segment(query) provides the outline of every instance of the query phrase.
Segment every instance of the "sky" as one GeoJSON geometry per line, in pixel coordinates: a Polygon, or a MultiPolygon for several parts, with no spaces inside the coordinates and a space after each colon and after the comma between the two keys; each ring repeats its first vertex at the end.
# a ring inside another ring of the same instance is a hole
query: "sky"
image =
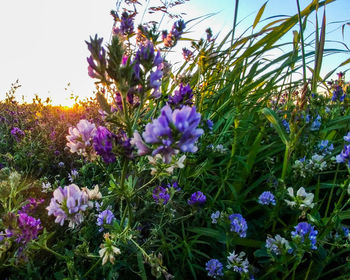
{"type": "MultiPolygon", "coordinates": [[[[87,74],[87,66],[86,57],[89,55],[85,41],[96,34],[104,38],[104,43],[109,42],[113,21],[109,11],[116,8],[116,0],[12,0],[0,2],[0,34],[1,38],[0,51],[0,101],[4,98],[6,93],[14,82],[18,79],[21,86],[17,91],[18,101],[22,95],[26,101],[30,101],[36,93],[43,99],[50,97],[55,105],[71,106],[73,102],[70,98],[72,93],[82,98],[92,96],[95,88],[94,81],[87,74]]],[[[182,16],[185,21],[214,12],[217,14],[208,19],[200,21],[186,37],[197,37],[204,36],[206,27],[211,27],[214,34],[226,34],[232,27],[235,0],[191,0],[185,4],[179,7],[178,11],[186,14],[182,16]]],[[[334,41],[342,41],[341,26],[344,21],[350,22],[350,0],[337,0],[327,6],[327,38],[334,41]]],[[[264,4],[266,0],[239,0],[237,34],[251,25],[260,7],[264,4]]],[[[297,11],[295,0],[269,0],[262,19],[274,15],[294,15],[297,11]]],[[[325,60],[323,73],[350,57],[350,52],[325,60]]],[[[344,41],[350,48],[350,26],[346,26],[344,32],[344,41]]],[[[170,29],[172,24],[171,20],[165,19],[163,23],[165,28],[170,29]]],[[[300,0],[302,10],[312,0],[300,0]]],[[[331,43],[335,47],[345,49],[338,43],[331,43]]]]}

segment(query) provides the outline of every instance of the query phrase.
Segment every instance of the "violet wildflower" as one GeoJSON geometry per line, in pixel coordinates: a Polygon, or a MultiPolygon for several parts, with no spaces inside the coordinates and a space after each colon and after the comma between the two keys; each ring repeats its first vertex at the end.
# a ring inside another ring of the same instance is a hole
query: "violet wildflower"
{"type": "Polygon", "coordinates": [[[138,155],[140,155],[140,156],[148,154],[150,151],[150,150],[144,142],[141,136],[138,131],[134,131],[133,137],[130,141],[131,145],[136,146],[138,155]]]}
{"type": "Polygon", "coordinates": [[[309,246],[312,250],[316,250],[317,249],[316,242],[318,232],[313,226],[306,222],[301,222],[296,226],[294,227],[295,231],[290,232],[293,239],[309,246]]]}
{"type": "Polygon", "coordinates": [[[21,129],[17,127],[13,127],[11,130],[11,134],[15,139],[18,143],[25,135],[25,134],[21,129]]]}
{"type": "Polygon", "coordinates": [[[103,80],[105,80],[105,74],[107,65],[106,58],[106,52],[102,45],[103,38],[97,38],[96,34],[94,39],[90,37],[90,42],[85,41],[91,54],[91,56],[87,58],[87,61],[89,65],[88,68],[88,74],[91,78],[95,78],[103,80]]]}
{"type": "Polygon", "coordinates": [[[18,226],[20,230],[20,231],[17,235],[16,242],[25,244],[37,238],[40,230],[42,229],[41,223],[40,219],[36,219],[33,217],[27,215],[27,213],[20,213],[18,217],[18,226]]]}
{"type": "Polygon", "coordinates": [[[219,219],[221,213],[219,212],[221,211],[215,211],[217,212],[213,212],[211,215],[212,222],[213,224],[217,224],[217,219],[219,219]]]}
{"type": "Polygon", "coordinates": [[[99,126],[97,130],[93,139],[93,146],[97,154],[101,156],[106,163],[111,163],[115,162],[116,158],[113,152],[112,153],[114,136],[107,128],[100,126],[99,126]]]}
{"type": "Polygon", "coordinates": [[[286,251],[291,252],[292,250],[287,240],[279,235],[277,234],[274,238],[270,237],[269,236],[266,240],[266,244],[265,246],[267,250],[276,255],[281,255],[283,251],[286,251]]]}
{"type": "Polygon", "coordinates": [[[338,85],[336,85],[334,90],[333,93],[332,97],[332,101],[335,102],[339,100],[341,102],[343,102],[346,96],[344,92],[342,87],[338,85]]]}
{"type": "Polygon", "coordinates": [[[342,230],[344,237],[349,239],[350,241],[350,232],[349,228],[342,226],[342,230]]]}
{"type": "Polygon", "coordinates": [[[186,61],[188,61],[192,58],[193,54],[193,52],[186,48],[183,48],[182,51],[183,56],[186,61]]]}
{"type": "Polygon", "coordinates": [[[173,96],[169,96],[168,101],[169,104],[174,107],[180,107],[180,108],[184,105],[192,105],[193,103],[193,95],[192,90],[189,84],[188,83],[185,87],[181,82],[179,89],[175,91],[173,96]]]}
{"type": "Polygon", "coordinates": [[[83,217],[82,213],[88,209],[93,207],[93,203],[88,200],[88,196],[86,192],[80,190],[78,186],[72,183],[71,185],[56,189],[53,194],[53,198],[51,198],[50,205],[46,208],[48,211],[48,215],[53,215],[56,217],[55,222],[63,226],[65,220],[69,220],[69,227],[73,228],[78,225],[83,221],[83,217]]]}
{"type": "Polygon", "coordinates": [[[276,205],[276,203],[274,195],[269,191],[266,191],[264,192],[260,195],[258,200],[259,204],[266,205],[273,204],[271,205],[276,205]]]}
{"type": "Polygon", "coordinates": [[[345,145],[343,149],[340,154],[336,156],[336,162],[339,163],[343,163],[347,164],[350,169],[350,145],[345,145]]]}
{"type": "Polygon", "coordinates": [[[245,238],[246,236],[247,230],[248,228],[246,220],[245,220],[241,214],[232,214],[229,216],[230,224],[230,231],[236,232],[241,238],[245,238]]]}
{"type": "Polygon", "coordinates": [[[164,31],[162,33],[162,39],[165,46],[166,47],[170,48],[175,46],[183,33],[184,30],[186,26],[185,22],[181,19],[177,21],[176,21],[173,26],[170,32],[164,31]]]}
{"type": "Polygon", "coordinates": [[[242,275],[248,273],[249,263],[248,259],[246,257],[245,259],[243,258],[247,255],[246,254],[245,252],[241,252],[238,254],[234,253],[236,252],[234,250],[227,258],[228,262],[227,269],[233,269],[233,271],[237,272],[242,275]]]}
{"type": "Polygon", "coordinates": [[[159,69],[158,68],[155,72],[151,71],[149,78],[149,86],[153,89],[152,96],[157,99],[161,97],[160,87],[161,85],[161,81],[163,74],[163,72],[159,69]]]}
{"type": "Polygon", "coordinates": [[[223,266],[221,262],[216,259],[210,259],[206,264],[206,269],[208,272],[208,276],[214,278],[215,280],[218,276],[222,276],[224,275],[222,269],[223,271],[223,266]]]}
{"type": "Polygon", "coordinates": [[[163,205],[167,204],[170,198],[170,194],[168,193],[168,189],[161,186],[156,186],[158,187],[155,187],[152,193],[152,196],[155,201],[157,204],[161,204],[162,203],[163,205]]]}
{"type": "Polygon", "coordinates": [[[70,127],[69,130],[69,135],[65,137],[68,141],[67,145],[70,149],[71,153],[77,153],[80,155],[87,155],[89,147],[90,148],[91,147],[93,138],[96,132],[96,128],[95,124],[91,123],[85,119],[81,119],[78,123],[76,127],[70,127]]]}
{"type": "Polygon", "coordinates": [[[212,120],[208,119],[207,119],[206,123],[209,130],[212,131],[213,127],[214,124],[212,120]]]}
{"type": "Polygon", "coordinates": [[[188,201],[188,204],[191,205],[201,205],[205,203],[206,201],[206,196],[200,191],[198,191],[193,193],[188,201]]]}
{"type": "Polygon", "coordinates": [[[197,128],[200,122],[200,114],[196,112],[196,108],[185,106],[181,109],[176,109],[173,112],[168,104],[161,109],[161,114],[158,118],[147,124],[145,130],[142,135],[146,143],[156,145],[156,149],[152,151],[152,155],[161,154],[165,163],[170,163],[173,155],[177,154],[178,150],[185,152],[190,152],[194,153],[198,149],[195,144],[199,136],[203,134],[203,130],[197,128]]]}
{"type": "Polygon", "coordinates": [[[134,25],[133,20],[134,20],[133,16],[128,14],[127,12],[123,12],[121,17],[120,32],[123,35],[130,35],[133,33],[134,29],[134,25]]]}
{"type": "Polygon", "coordinates": [[[30,198],[28,200],[27,198],[27,203],[22,207],[21,208],[18,212],[19,214],[22,213],[30,214],[35,211],[35,210],[38,206],[44,202],[44,199],[40,199],[30,198]]]}
{"type": "Polygon", "coordinates": [[[65,166],[64,162],[59,162],[58,165],[61,169],[62,168],[65,166]]]}
{"type": "Polygon", "coordinates": [[[68,174],[68,178],[71,183],[72,183],[79,177],[79,173],[76,169],[72,169],[70,174],[68,174]]]}
{"type": "Polygon", "coordinates": [[[102,232],[104,229],[103,225],[108,224],[108,225],[112,224],[112,223],[115,219],[115,217],[111,210],[107,209],[98,214],[97,219],[97,223],[96,223],[100,228],[99,227],[99,232],[102,232]]]}
{"type": "Polygon", "coordinates": [[[210,42],[214,41],[215,39],[213,38],[213,34],[211,28],[207,28],[205,31],[207,36],[207,41],[210,42]]]}

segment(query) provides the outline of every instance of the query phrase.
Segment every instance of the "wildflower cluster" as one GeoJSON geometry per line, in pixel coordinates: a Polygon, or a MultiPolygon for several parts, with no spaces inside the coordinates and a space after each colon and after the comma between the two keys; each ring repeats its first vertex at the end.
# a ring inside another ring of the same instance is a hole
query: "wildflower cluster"
{"type": "Polygon", "coordinates": [[[242,238],[246,237],[248,226],[246,221],[241,214],[231,214],[230,216],[229,214],[230,226],[230,230],[233,232],[235,232],[242,238]]]}
{"type": "MultiPolygon", "coordinates": [[[[350,169],[350,144],[346,145],[344,145],[344,147],[340,154],[336,156],[336,159],[337,163],[343,163],[347,164],[350,169]]],[[[348,133],[345,137],[344,135],[344,139],[346,142],[350,142],[350,132],[348,132],[348,133]]]]}
{"type": "Polygon", "coordinates": [[[314,207],[313,198],[314,200],[314,194],[312,193],[307,193],[303,187],[300,187],[297,192],[295,197],[294,195],[294,191],[292,187],[290,187],[287,189],[289,197],[293,200],[285,200],[285,201],[289,206],[297,208],[301,210],[304,210],[310,208],[310,209],[314,207]]]}
{"type": "Polygon", "coordinates": [[[302,222],[295,226],[295,231],[292,231],[291,234],[293,240],[306,246],[307,247],[313,249],[311,250],[316,250],[317,248],[316,244],[318,231],[313,226],[306,222],[302,222]]]}
{"type": "Polygon", "coordinates": [[[175,46],[183,33],[186,26],[185,22],[181,19],[174,23],[174,24],[170,32],[168,33],[166,30],[162,32],[162,39],[165,47],[169,48],[175,46]]]}

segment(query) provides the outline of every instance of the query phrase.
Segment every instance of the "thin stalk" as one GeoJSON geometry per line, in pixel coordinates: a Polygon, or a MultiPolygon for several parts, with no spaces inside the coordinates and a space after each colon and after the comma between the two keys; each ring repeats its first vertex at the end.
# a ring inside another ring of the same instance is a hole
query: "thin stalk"
{"type": "Polygon", "coordinates": [[[333,194],[335,183],[336,181],[339,168],[339,164],[337,164],[337,169],[334,177],[332,186],[330,194],[328,200],[325,212],[325,216],[323,217],[327,217],[329,209],[333,194]]]}
{"type": "Polygon", "coordinates": [[[307,280],[310,272],[311,270],[312,264],[313,266],[313,260],[311,260],[309,265],[308,268],[308,269],[305,276],[304,280],[307,280]]]}
{"type": "Polygon", "coordinates": [[[234,16],[233,27],[232,31],[231,46],[233,45],[234,38],[235,34],[236,24],[237,24],[238,10],[239,0],[235,0],[235,11],[234,16]]]}
{"type": "Polygon", "coordinates": [[[301,19],[301,15],[300,6],[299,0],[296,0],[298,12],[298,17],[300,28],[301,47],[302,52],[303,70],[303,77],[304,85],[306,82],[306,64],[305,57],[304,40],[303,31],[303,27],[301,19]]]}
{"type": "Polygon", "coordinates": [[[288,166],[289,154],[289,145],[286,145],[285,153],[284,156],[283,165],[282,169],[281,180],[284,181],[286,174],[288,166]]]}
{"type": "Polygon", "coordinates": [[[82,278],[85,278],[89,273],[93,271],[96,267],[102,260],[100,257],[91,268],[84,274],[82,278]]]}

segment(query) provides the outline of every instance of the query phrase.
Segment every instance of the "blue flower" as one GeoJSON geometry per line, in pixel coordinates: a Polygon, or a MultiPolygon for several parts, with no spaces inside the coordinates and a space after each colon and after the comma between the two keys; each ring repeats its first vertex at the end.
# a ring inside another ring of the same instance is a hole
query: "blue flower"
{"type": "Polygon", "coordinates": [[[107,128],[100,126],[97,130],[95,135],[93,139],[93,146],[97,154],[101,156],[103,158],[104,162],[109,163],[115,162],[116,158],[113,152],[112,152],[114,136],[113,135],[107,128]]]}
{"type": "Polygon", "coordinates": [[[279,235],[276,235],[275,238],[269,237],[266,240],[266,246],[265,244],[266,249],[276,255],[280,255],[281,254],[283,250],[287,250],[290,253],[292,250],[287,240],[279,235]]]}
{"type": "Polygon", "coordinates": [[[168,103],[174,107],[180,107],[180,108],[184,105],[191,105],[193,104],[192,100],[193,96],[192,90],[189,84],[186,86],[184,86],[181,82],[179,89],[180,90],[176,90],[173,96],[169,96],[168,101],[168,103]]]}
{"type": "Polygon", "coordinates": [[[218,276],[222,276],[224,275],[222,269],[223,271],[223,266],[221,262],[216,259],[210,259],[206,264],[206,269],[208,272],[208,276],[215,278],[218,276]]]}
{"type": "Polygon", "coordinates": [[[327,140],[322,140],[318,146],[318,148],[322,154],[322,155],[326,155],[331,154],[334,149],[334,147],[332,143],[328,143],[330,142],[327,140]]]}
{"type": "Polygon", "coordinates": [[[248,273],[249,263],[248,259],[247,258],[243,259],[244,258],[246,254],[245,252],[241,252],[238,254],[234,253],[236,252],[234,250],[227,258],[229,264],[227,266],[228,269],[232,269],[231,268],[236,272],[241,273],[239,274],[244,274],[248,273]]]}
{"type": "Polygon", "coordinates": [[[193,193],[188,201],[188,204],[191,205],[200,205],[205,203],[206,201],[206,196],[200,191],[196,191],[198,192],[193,193]]]}
{"type": "Polygon", "coordinates": [[[211,214],[212,223],[215,224],[217,223],[217,219],[219,219],[220,215],[220,211],[217,211],[211,214]]]}
{"type": "Polygon", "coordinates": [[[157,204],[161,204],[162,203],[163,205],[167,204],[170,198],[170,194],[168,192],[168,188],[164,188],[160,186],[156,186],[158,187],[155,187],[152,193],[152,196],[155,201],[157,204]]]}
{"type": "Polygon", "coordinates": [[[271,205],[276,205],[276,203],[274,195],[269,191],[266,191],[264,192],[260,195],[258,200],[259,204],[266,205],[273,204],[271,205]]]}
{"type": "Polygon", "coordinates": [[[191,58],[193,54],[193,52],[186,48],[183,48],[182,51],[183,56],[186,61],[189,61],[191,58]]]}
{"type": "Polygon", "coordinates": [[[345,137],[344,135],[344,140],[348,142],[350,142],[350,132],[348,132],[348,133],[345,137]]]}
{"type": "Polygon", "coordinates": [[[246,220],[243,218],[241,214],[232,214],[229,216],[230,224],[230,231],[236,232],[239,236],[243,238],[246,237],[246,233],[248,228],[246,220]]]}
{"type": "Polygon", "coordinates": [[[346,145],[339,155],[336,156],[336,159],[337,163],[343,163],[348,164],[349,169],[350,167],[350,145],[346,145]]]}
{"type": "Polygon", "coordinates": [[[319,130],[321,126],[321,116],[319,115],[318,114],[316,118],[311,125],[310,130],[313,131],[319,130]]]}
{"type": "Polygon", "coordinates": [[[288,122],[286,121],[288,120],[283,119],[282,122],[283,126],[284,126],[287,133],[290,133],[290,127],[288,122]]]}
{"type": "Polygon", "coordinates": [[[312,251],[317,249],[316,242],[318,232],[313,226],[306,222],[301,222],[296,226],[295,227],[295,231],[292,231],[291,234],[292,238],[299,241],[304,244],[306,243],[306,245],[311,247],[312,251]]]}

